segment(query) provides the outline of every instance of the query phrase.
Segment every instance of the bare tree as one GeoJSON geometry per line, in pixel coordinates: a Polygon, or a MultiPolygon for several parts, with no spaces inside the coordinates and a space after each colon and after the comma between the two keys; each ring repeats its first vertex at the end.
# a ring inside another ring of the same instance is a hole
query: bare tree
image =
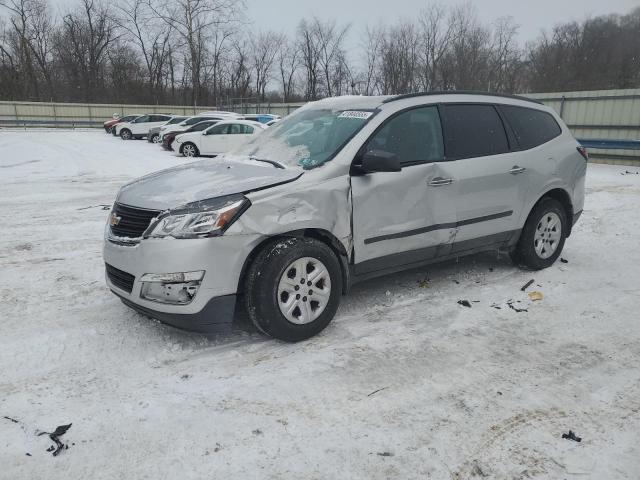
{"type": "MultiPolygon", "coordinates": [[[[186,66],[191,75],[192,93],[192,103],[196,106],[202,93],[201,85],[206,53],[206,44],[218,30],[223,29],[227,31],[232,30],[238,23],[245,3],[240,0],[148,0],[150,6],[156,15],[172,27],[185,44],[188,54],[186,58],[188,62],[186,66]]],[[[229,35],[223,35],[226,39],[229,35]]]]}
{"type": "Polygon", "coordinates": [[[300,51],[297,45],[284,37],[277,54],[277,62],[282,91],[283,99],[286,102],[291,100],[295,92],[295,78],[300,66],[300,51]]]}
{"type": "Polygon", "coordinates": [[[421,11],[418,18],[420,41],[420,66],[421,72],[420,87],[424,90],[430,90],[443,88],[439,78],[441,63],[454,37],[454,21],[449,17],[447,8],[443,5],[438,3],[433,3],[421,11]]]}
{"type": "Polygon", "coordinates": [[[273,71],[274,62],[277,54],[284,39],[283,36],[274,32],[261,32],[256,35],[251,37],[251,63],[254,75],[255,89],[256,93],[261,101],[265,101],[265,93],[267,85],[271,79],[273,71]]]}
{"type": "Polygon", "coordinates": [[[120,0],[112,3],[118,11],[119,15],[117,20],[120,27],[126,35],[136,46],[144,63],[149,91],[152,98],[158,98],[163,92],[171,38],[172,27],[161,20],[155,15],[146,0],[120,0]]]}
{"type": "Polygon", "coordinates": [[[80,8],[64,16],[62,27],[57,39],[56,51],[65,66],[69,68],[74,81],[83,92],[84,100],[89,101],[96,96],[104,85],[104,70],[109,46],[118,38],[117,26],[106,5],[95,0],[80,0],[80,8]]]}

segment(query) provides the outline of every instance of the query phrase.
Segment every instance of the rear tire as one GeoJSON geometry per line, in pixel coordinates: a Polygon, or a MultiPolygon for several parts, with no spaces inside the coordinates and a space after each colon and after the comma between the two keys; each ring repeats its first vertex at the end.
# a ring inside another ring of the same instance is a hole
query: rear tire
{"type": "Polygon", "coordinates": [[[157,144],[161,142],[160,135],[156,133],[157,134],[153,134],[150,139],[151,143],[157,144]]]}
{"type": "Polygon", "coordinates": [[[198,157],[200,154],[198,149],[194,143],[188,142],[181,146],[180,153],[186,157],[198,157]]]}
{"type": "Polygon", "coordinates": [[[126,129],[122,129],[120,132],[120,136],[122,140],[131,140],[132,138],[132,134],[130,130],[126,129]]]}
{"type": "Polygon", "coordinates": [[[511,254],[512,259],[517,265],[534,270],[540,270],[553,265],[562,252],[568,230],[568,222],[565,209],[559,201],[553,198],[545,197],[535,206],[528,218],[515,249],[511,254]]]}
{"type": "Polygon", "coordinates": [[[342,291],[342,276],[339,261],[333,251],[325,244],[315,239],[293,237],[279,239],[266,245],[255,258],[247,271],[245,287],[245,304],[248,315],[258,330],[268,335],[287,342],[298,342],[314,336],[326,328],[333,318],[338,308],[342,291]]]}

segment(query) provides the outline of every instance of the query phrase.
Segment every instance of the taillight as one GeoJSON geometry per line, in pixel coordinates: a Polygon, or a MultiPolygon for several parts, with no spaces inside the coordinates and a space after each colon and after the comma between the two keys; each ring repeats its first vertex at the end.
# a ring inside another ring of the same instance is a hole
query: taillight
{"type": "Polygon", "coordinates": [[[586,161],[590,160],[589,159],[588,151],[585,147],[581,146],[579,146],[578,145],[577,150],[586,161]]]}

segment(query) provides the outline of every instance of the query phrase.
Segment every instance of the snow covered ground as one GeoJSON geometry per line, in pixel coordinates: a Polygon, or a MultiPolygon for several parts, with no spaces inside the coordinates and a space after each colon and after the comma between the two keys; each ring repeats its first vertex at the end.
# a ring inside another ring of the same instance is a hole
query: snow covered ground
{"type": "Polygon", "coordinates": [[[505,258],[483,255],[360,284],[344,299],[334,323],[318,337],[296,345],[277,343],[246,328],[216,339],[185,333],[153,322],[129,310],[104,287],[101,242],[107,210],[119,186],[136,176],[186,161],[143,141],[124,142],[100,132],[0,132],[0,479],[112,479],[207,478],[218,479],[422,478],[445,479],[488,478],[547,478],[640,479],[640,175],[621,175],[632,168],[589,165],[586,209],[563,253],[566,262],[536,273],[520,271],[505,258]],[[62,439],[70,447],[55,458],[45,450],[54,442],[34,432],[73,423],[62,439]],[[532,278],[545,299],[533,303],[519,288],[532,278]],[[560,438],[571,429],[583,439],[581,443],[560,438]],[[518,313],[506,305],[510,299],[529,311],[518,313]],[[468,308],[458,305],[460,299],[479,302],[468,308]]]}

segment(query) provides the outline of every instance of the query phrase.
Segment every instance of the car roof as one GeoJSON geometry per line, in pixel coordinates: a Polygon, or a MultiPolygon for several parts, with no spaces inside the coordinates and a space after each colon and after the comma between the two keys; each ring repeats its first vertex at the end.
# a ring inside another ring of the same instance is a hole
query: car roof
{"type": "Polygon", "coordinates": [[[443,102],[452,101],[470,101],[472,96],[483,97],[482,101],[490,101],[492,99],[498,102],[505,99],[543,106],[543,104],[537,100],[521,96],[505,94],[473,91],[433,91],[431,92],[421,92],[397,95],[363,96],[348,95],[328,98],[313,102],[314,105],[335,109],[358,109],[373,110],[397,101],[441,96],[443,102]],[[458,95],[459,99],[455,98],[458,95]]]}
{"type": "Polygon", "coordinates": [[[265,128],[265,125],[259,122],[249,120],[235,119],[230,119],[228,120],[224,120],[217,123],[216,126],[220,125],[231,124],[242,124],[255,127],[256,126],[260,127],[265,128]]]}
{"type": "Polygon", "coordinates": [[[459,90],[455,91],[441,91],[421,92],[397,95],[388,98],[383,101],[383,103],[388,103],[399,100],[427,96],[461,95],[467,95],[498,98],[503,99],[507,98],[517,100],[534,103],[542,105],[542,102],[534,99],[522,96],[508,94],[477,91],[470,91],[459,90]]]}

